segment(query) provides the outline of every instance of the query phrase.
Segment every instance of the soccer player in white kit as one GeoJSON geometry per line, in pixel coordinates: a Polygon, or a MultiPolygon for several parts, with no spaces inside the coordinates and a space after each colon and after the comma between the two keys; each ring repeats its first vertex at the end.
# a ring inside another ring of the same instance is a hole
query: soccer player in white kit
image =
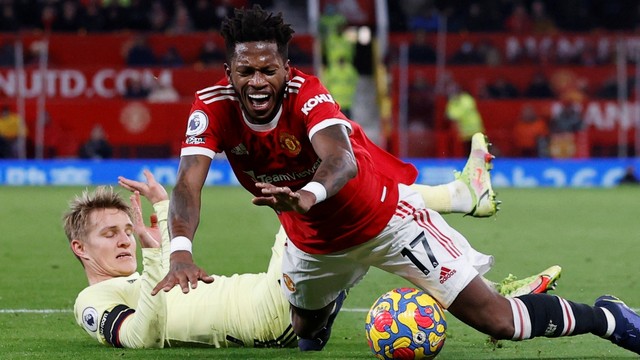
{"type": "Polygon", "coordinates": [[[225,77],[210,87],[197,92],[189,118],[169,214],[171,237],[170,271],[152,292],[169,291],[178,284],[184,293],[198,287],[199,280],[208,283],[214,279],[192,262],[191,246],[200,218],[200,194],[213,157],[224,151],[240,184],[254,195],[253,204],[272,207],[288,236],[282,267],[282,288],[290,303],[293,329],[302,340],[318,341],[319,346],[306,349],[320,350],[328,337],[330,320],[339,295],[357,283],[372,265],[405,278],[432,296],[453,315],[472,327],[497,339],[523,340],[538,336],[557,337],[591,333],[608,339],[622,347],[640,354],[640,317],[614,296],[601,296],[592,306],[545,294],[532,294],[511,298],[502,297],[487,285],[457,243],[461,235],[446,224],[440,215],[426,208],[422,198],[408,186],[416,180],[417,169],[380,149],[368,139],[359,125],[346,117],[317,77],[302,72],[289,64],[287,48],[294,30],[278,15],[263,11],[258,5],[251,9],[236,9],[235,14],[223,22],[221,33],[225,40],[227,55],[225,77]]]}
{"type": "Polygon", "coordinates": [[[73,200],[65,217],[65,229],[71,248],[84,267],[90,285],[78,294],[74,307],[75,320],[90,335],[101,343],[125,348],[146,348],[194,344],[203,344],[215,347],[244,346],[249,347],[284,347],[297,345],[297,339],[291,328],[288,312],[288,305],[281,292],[278,282],[281,275],[281,258],[284,247],[284,234],[279,234],[272,248],[273,253],[267,271],[262,273],[227,276],[214,276],[215,282],[193,289],[193,294],[185,295],[178,289],[151,297],[151,290],[166,273],[168,266],[169,235],[167,228],[168,194],[147,171],[147,184],[120,177],[120,183],[129,189],[139,191],[152,202],[157,218],[148,229],[143,224],[138,192],[131,196],[132,210],[111,187],[100,187],[91,193],[87,192],[73,200]],[[142,246],[143,268],[141,273],[136,272],[136,241],[132,235],[136,232],[142,246]]]}

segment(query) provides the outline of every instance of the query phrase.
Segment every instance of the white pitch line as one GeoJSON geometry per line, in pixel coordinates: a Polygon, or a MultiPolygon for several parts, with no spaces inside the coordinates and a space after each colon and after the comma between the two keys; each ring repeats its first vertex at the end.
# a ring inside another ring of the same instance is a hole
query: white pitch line
{"type": "Polygon", "coordinates": [[[0,309],[0,314],[6,314],[27,313],[41,313],[45,314],[52,313],[70,313],[73,311],[70,309],[0,309]]]}
{"type": "MultiPolygon", "coordinates": [[[[11,314],[22,313],[33,314],[38,313],[42,314],[59,313],[71,313],[74,311],[70,309],[0,309],[0,314],[11,314]]],[[[365,313],[369,311],[369,309],[363,308],[342,308],[341,311],[344,312],[365,313]]],[[[640,308],[631,308],[635,313],[640,313],[640,308]]]]}

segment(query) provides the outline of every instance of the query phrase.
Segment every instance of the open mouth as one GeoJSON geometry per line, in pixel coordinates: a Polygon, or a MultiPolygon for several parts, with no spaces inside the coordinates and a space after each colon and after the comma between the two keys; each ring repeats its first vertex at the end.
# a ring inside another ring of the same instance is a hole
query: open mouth
{"type": "Polygon", "coordinates": [[[130,258],[132,257],[132,255],[128,253],[121,253],[116,256],[117,259],[130,258]]]}
{"type": "Polygon", "coordinates": [[[263,112],[269,110],[271,96],[267,94],[251,94],[249,95],[248,96],[249,102],[253,110],[257,112],[263,112]]]}

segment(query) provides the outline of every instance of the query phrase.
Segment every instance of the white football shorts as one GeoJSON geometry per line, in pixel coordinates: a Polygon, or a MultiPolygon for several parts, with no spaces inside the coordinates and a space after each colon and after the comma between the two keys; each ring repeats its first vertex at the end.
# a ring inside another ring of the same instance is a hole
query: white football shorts
{"type": "Polygon", "coordinates": [[[291,304],[297,307],[310,310],[323,308],[335,299],[341,290],[353,287],[365,276],[369,268],[373,266],[406,279],[432,296],[445,308],[449,307],[460,292],[476,275],[486,273],[493,264],[493,257],[479,252],[472,248],[464,236],[449,226],[439,213],[426,208],[421,196],[407,186],[399,185],[400,195],[396,212],[382,232],[376,237],[367,242],[336,253],[319,255],[306,253],[297,248],[289,240],[285,249],[282,266],[283,277],[281,285],[285,295],[291,304]]]}

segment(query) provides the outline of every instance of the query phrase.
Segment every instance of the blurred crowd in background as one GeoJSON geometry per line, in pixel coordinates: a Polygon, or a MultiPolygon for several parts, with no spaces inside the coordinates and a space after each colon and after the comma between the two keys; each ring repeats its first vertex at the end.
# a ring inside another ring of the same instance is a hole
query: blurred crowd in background
{"type": "MultiPolygon", "coordinates": [[[[502,146],[506,154],[527,157],[573,157],[588,153],[598,156],[616,155],[615,149],[599,151],[594,144],[588,152],[579,150],[587,125],[583,121],[583,106],[588,99],[609,100],[637,98],[634,76],[626,76],[622,87],[616,65],[620,55],[615,42],[616,34],[626,34],[629,49],[640,48],[633,39],[636,33],[640,35],[640,2],[628,0],[386,0],[389,42],[384,61],[389,70],[389,89],[396,89],[399,81],[394,71],[402,60],[401,51],[405,45],[410,75],[406,97],[407,127],[426,144],[436,143],[435,133],[456,131],[472,122],[476,130],[486,130],[477,102],[485,100],[558,101],[553,111],[540,112],[540,107],[525,102],[507,129],[493,130],[494,138],[517,136],[520,141],[502,146]],[[447,34],[447,51],[439,47],[437,32],[447,34]],[[589,68],[598,68],[598,76],[590,76],[589,68]],[[438,117],[445,117],[448,125],[438,122],[438,117]],[[444,63],[447,69],[434,75],[444,63]],[[446,104],[437,104],[440,97],[446,104]]],[[[0,0],[0,33],[129,34],[129,39],[121,50],[125,66],[136,68],[152,67],[173,68],[220,66],[225,57],[219,42],[208,40],[203,42],[197,57],[186,58],[179,47],[170,47],[162,53],[155,52],[148,42],[148,36],[158,34],[170,36],[219,31],[222,20],[238,8],[258,4],[266,9],[283,13],[299,34],[309,34],[308,2],[300,0],[0,0]]],[[[360,45],[354,34],[353,19],[358,17],[358,4],[364,0],[319,0],[321,13],[318,34],[321,39],[321,67],[316,66],[312,45],[301,49],[295,42],[289,52],[293,65],[314,68],[348,115],[363,121],[372,117],[364,110],[380,106],[380,94],[373,95],[375,104],[362,99],[364,89],[372,89],[378,79],[370,80],[374,66],[368,56],[362,56],[360,45]]],[[[120,95],[126,100],[145,100],[158,103],[178,101],[190,97],[195,88],[184,94],[160,82],[151,84],[132,78],[120,95]]],[[[15,112],[5,107],[0,123],[0,157],[11,157],[6,144],[30,132],[24,126],[16,127],[15,112]]],[[[13,42],[0,43],[0,69],[16,66],[13,42]]],[[[86,134],[87,141],[106,142],[105,129],[97,128],[86,134]]],[[[83,157],[112,157],[113,151],[91,153],[85,145],[77,154],[83,157]]],[[[625,64],[634,65],[640,58],[640,50],[626,52],[625,64]]],[[[37,48],[30,48],[24,56],[26,65],[37,63],[37,48]]],[[[413,147],[413,155],[433,156],[434,148],[413,147]]],[[[392,137],[389,125],[382,124],[382,136],[392,137]]],[[[372,22],[366,26],[375,34],[377,24],[372,22]]],[[[399,91],[390,90],[395,99],[399,91]]]]}
{"type": "MultiPolygon", "coordinates": [[[[417,30],[436,31],[441,26],[452,32],[486,32],[507,31],[511,33],[541,33],[557,31],[632,30],[636,29],[640,20],[640,2],[629,0],[461,0],[456,1],[438,0],[387,0],[391,32],[413,31],[417,30]],[[442,24],[443,17],[447,19],[446,24],[442,24]]],[[[177,33],[218,30],[221,22],[234,8],[259,4],[264,8],[281,9],[287,11],[305,11],[307,1],[293,0],[1,0],[0,31],[41,30],[72,32],[82,31],[99,32],[130,30],[177,33]]]]}

